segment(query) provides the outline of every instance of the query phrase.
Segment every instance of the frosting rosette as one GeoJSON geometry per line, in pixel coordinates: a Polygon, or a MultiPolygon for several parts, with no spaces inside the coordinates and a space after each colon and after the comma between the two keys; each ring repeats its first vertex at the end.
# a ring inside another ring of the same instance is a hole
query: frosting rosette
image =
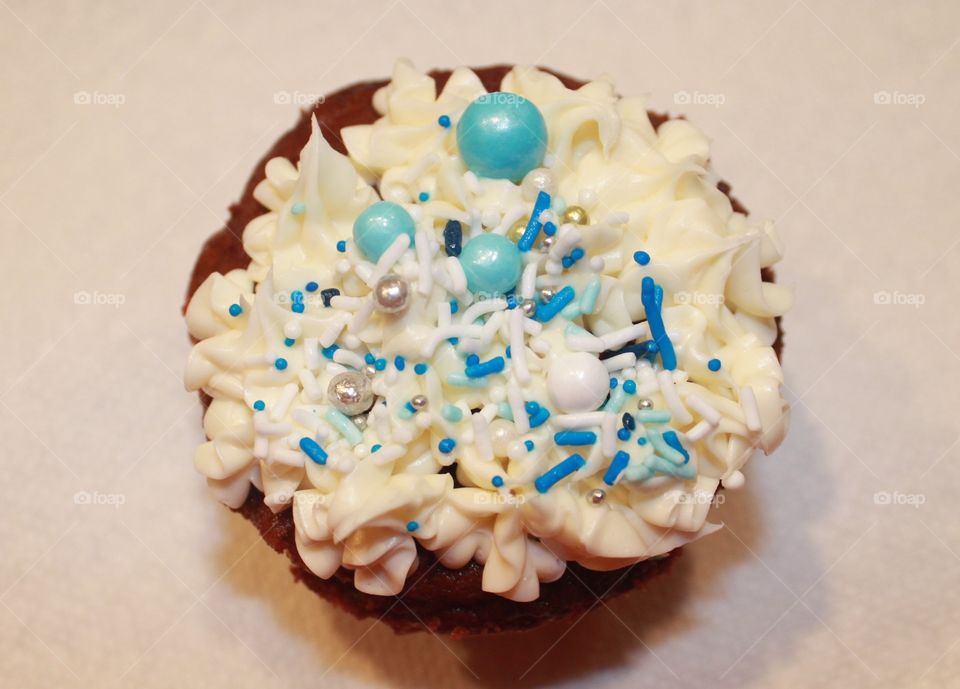
{"type": "Polygon", "coordinates": [[[471,69],[455,69],[440,91],[432,77],[399,60],[391,81],[372,98],[378,120],[341,130],[347,156],[331,148],[316,121],[298,160],[272,159],[254,196],[266,209],[242,233],[248,267],[209,275],[190,299],[185,318],[195,342],[187,364],[186,385],[211,397],[194,461],[220,501],[238,508],[255,485],[272,511],[292,510],[297,551],[308,568],[321,579],[351,569],[357,590],[376,595],[397,594],[418,567],[418,549],[426,549],[450,570],[474,561],[483,566],[482,589],[516,601],[531,601],[572,562],[605,571],[659,556],[721,528],[707,519],[717,488],[741,486],[743,465],[757,449],[771,453],[783,439],[789,416],[776,352],[777,318],[790,307],[790,291],[763,278],[783,253],[773,226],[748,219],[717,186],[706,137],[685,119],[652,124],[643,98],[620,97],[607,79],[570,89],[555,76],[532,67],[515,67],[490,94],[471,69]],[[467,108],[475,108],[466,127],[460,122],[467,108]],[[503,168],[501,177],[477,173],[503,168]]]}

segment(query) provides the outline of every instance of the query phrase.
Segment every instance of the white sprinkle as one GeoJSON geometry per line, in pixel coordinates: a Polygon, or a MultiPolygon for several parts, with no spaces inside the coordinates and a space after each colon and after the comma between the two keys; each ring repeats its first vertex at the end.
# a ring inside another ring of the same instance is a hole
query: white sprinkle
{"type": "Polygon", "coordinates": [[[745,482],[745,476],[741,471],[735,470],[727,477],[722,479],[723,486],[728,489],[735,490],[741,488],[745,482]]]}
{"type": "Polygon", "coordinates": [[[617,438],[616,433],[617,415],[612,413],[606,413],[601,424],[601,451],[604,456],[608,458],[613,457],[616,452],[617,438]]]}
{"type": "Polygon", "coordinates": [[[420,428],[423,429],[429,428],[432,424],[433,421],[432,416],[429,412],[419,412],[414,416],[415,425],[420,428]]]}
{"type": "Polygon", "coordinates": [[[321,363],[319,348],[319,344],[317,338],[308,337],[304,339],[303,344],[305,363],[307,369],[312,370],[318,369],[321,363]]]}
{"type": "Polygon", "coordinates": [[[349,311],[353,312],[358,310],[363,306],[365,299],[358,297],[354,297],[342,295],[336,295],[330,300],[331,306],[337,309],[349,311]]]}
{"type": "Polygon", "coordinates": [[[637,358],[635,354],[631,352],[625,352],[607,359],[602,362],[609,372],[620,371],[622,369],[632,367],[636,364],[637,358]]]}
{"type": "Polygon", "coordinates": [[[373,287],[378,280],[390,272],[394,265],[407,250],[410,246],[410,237],[404,233],[397,236],[391,244],[381,256],[377,262],[376,267],[368,277],[362,277],[368,286],[373,287]]]}
{"type": "Polygon", "coordinates": [[[333,355],[333,360],[338,363],[358,369],[362,369],[364,365],[364,361],[359,355],[352,351],[343,348],[336,350],[333,355]]]}
{"type": "Polygon", "coordinates": [[[428,169],[439,162],[439,156],[432,152],[425,155],[413,165],[408,168],[401,176],[404,183],[408,185],[412,184],[418,180],[428,169]]]}
{"type": "Polygon", "coordinates": [[[354,271],[359,278],[369,285],[371,284],[370,280],[375,268],[371,263],[365,261],[356,264],[354,271]]]}
{"type": "Polygon", "coordinates": [[[344,346],[349,349],[355,350],[361,348],[361,340],[356,336],[349,333],[343,336],[343,340],[344,346]]]}
{"type": "Polygon", "coordinates": [[[605,260],[602,257],[596,256],[590,258],[588,263],[589,267],[593,272],[600,273],[604,271],[606,264],[605,260]]]}
{"type": "Polygon", "coordinates": [[[504,235],[516,221],[523,217],[526,211],[527,204],[516,204],[509,209],[503,216],[500,222],[491,232],[495,234],[504,235]]]}
{"type": "Polygon", "coordinates": [[[296,451],[274,445],[269,448],[266,460],[269,462],[282,464],[286,466],[296,467],[300,467],[304,466],[304,456],[302,452],[296,451]]]}
{"type": "Polygon", "coordinates": [[[534,296],[538,266],[537,262],[534,261],[526,265],[523,271],[521,279],[521,295],[523,299],[532,299],[534,296]]]}
{"type": "Polygon", "coordinates": [[[428,296],[432,293],[433,288],[432,275],[432,258],[430,254],[430,247],[428,238],[426,234],[423,230],[417,230],[415,237],[415,246],[419,271],[418,290],[421,295],[428,296]]]}
{"type": "Polygon", "coordinates": [[[579,204],[585,207],[590,207],[596,204],[598,196],[595,190],[589,188],[585,188],[580,190],[578,197],[579,204]]]}
{"type": "Polygon", "coordinates": [[[611,212],[603,219],[603,224],[614,226],[628,224],[630,217],[629,213],[623,212],[611,212]]]}
{"type": "Polygon", "coordinates": [[[565,224],[561,226],[556,235],[556,239],[549,251],[549,255],[551,259],[558,261],[564,256],[582,240],[582,233],[573,224],[565,224]]]}
{"type": "Polygon", "coordinates": [[[286,338],[295,339],[299,338],[302,333],[302,328],[299,319],[290,319],[284,326],[284,332],[286,338]]]}
{"type": "Polygon", "coordinates": [[[450,256],[446,258],[445,264],[451,282],[452,290],[455,294],[459,295],[467,291],[467,280],[461,264],[458,257],[450,256]]]}
{"type": "Polygon", "coordinates": [[[514,419],[514,423],[517,430],[520,434],[527,433],[530,429],[528,416],[525,410],[525,401],[522,392],[518,386],[511,385],[507,390],[507,394],[514,419]]]}
{"type": "Polygon", "coordinates": [[[497,208],[487,208],[482,210],[481,218],[481,222],[484,227],[491,228],[496,226],[499,222],[501,215],[497,208]]]}
{"type": "Polygon", "coordinates": [[[701,420],[683,435],[691,442],[697,442],[705,437],[714,430],[714,426],[713,426],[705,420],[701,420]]]}
{"type": "Polygon", "coordinates": [[[253,447],[253,454],[256,459],[266,459],[267,453],[269,449],[269,441],[267,437],[258,435],[255,439],[253,447]]]}
{"type": "Polygon", "coordinates": [[[641,338],[647,338],[650,332],[648,323],[644,322],[604,334],[600,337],[606,349],[612,349],[641,338]]]}
{"type": "Polygon", "coordinates": [[[507,307],[507,300],[503,298],[495,298],[491,299],[486,299],[472,304],[469,308],[465,309],[459,323],[468,325],[473,323],[481,316],[485,314],[506,309],[507,307]]]}
{"type": "Polygon", "coordinates": [[[447,327],[451,324],[452,318],[452,312],[450,303],[447,301],[441,301],[438,305],[437,312],[438,310],[437,326],[443,328],[447,327]]]}
{"type": "Polygon", "coordinates": [[[405,453],[406,449],[403,445],[395,444],[389,444],[380,448],[377,452],[373,453],[368,457],[377,465],[384,465],[394,461],[402,457],[405,453]]]}
{"type": "Polygon", "coordinates": [[[565,342],[568,348],[574,351],[599,353],[608,348],[601,339],[587,332],[569,332],[565,334],[565,342]]]}
{"type": "Polygon", "coordinates": [[[471,171],[466,171],[463,176],[464,184],[470,193],[476,195],[482,191],[477,176],[471,171]]]}
{"type": "MultiPolygon", "coordinates": [[[[531,381],[527,364],[523,329],[525,317],[519,309],[513,309],[509,314],[509,335],[511,350],[512,371],[521,385],[525,385],[531,381]]],[[[527,417],[522,413],[525,426],[527,417]]],[[[515,421],[518,413],[514,411],[515,421]]]]}
{"type": "Polygon", "coordinates": [[[561,263],[551,258],[546,261],[544,266],[545,272],[549,275],[554,276],[558,276],[562,273],[563,269],[561,263]]]}
{"type": "Polygon", "coordinates": [[[487,421],[482,413],[472,414],[472,424],[474,431],[474,444],[480,459],[488,461],[493,459],[493,453],[491,440],[487,421]]]}
{"type": "Polygon", "coordinates": [[[437,345],[441,342],[452,337],[467,338],[480,338],[482,334],[482,330],[481,326],[471,325],[454,324],[443,328],[438,328],[434,331],[421,351],[424,357],[428,357],[432,355],[437,345]]]}
{"type": "Polygon", "coordinates": [[[541,334],[543,330],[543,324],[532,319],[524,317],[523,320],[523,326],[524,332],[535,336],[541,334]]]}
{"type": "MultiPolygon", "coordinates": [[[[319,418],[310,408],[304,407],[299,407],[294,409],[291,413],[292,418],[300,425],[306,429],[318,439],[326,438],[329,434],[327,427],[321,424],[319,418]]],[[[294,435],[290,437],[291,447],[295,447],[299,442],[299,436],[294,435]]]]}
{"type": "Polygon", "coordinates": [[[299,391],[299,387],[294,383],[288,383],[283,387],[280,395],[270,410],[269,417],[272,421],[278,421],[286,415],[290,405],[293,401],[299,391]]]}
{"type": "Polygon", "coordinates": [[[373,298],[367,298],[360,309],[355,313],[348,325],[348,331],[355,333],[362,329],[367,323],[374,309],[373,298]]]}
{"type": "Polygon", "coordinates": [[[748,385],[742,387],[740,391],[740,404],[743,409],[747,428],[753,432],[758,432],[762,430],[762,426],[758,404],[753,388],[748,385]]]}
{"type": "Polygon", "coordinates": [[[587,412],[556,415],[550,418],[558,427],[566,429],[597,426],[601,424],[608,415],[613,415],[609,412],[596,411],[592,412],[587,412]]]}
{"type": "Polygon", "coordinates": [[[536,354],[545,355],[550,352],[551,346],[549,342],[539,337],[533,337],[529,343],[530,347],[536,354]]]}
{"type": "Polygon", "coordinates": [[[657,375],[657,380],[663,396],[673,416],[673,419],[680,425],[686,425],[692,422],[693,418],[682,402],[677,391],[673,378],[672,372],[668,370],[661,370],[657,375]]]}
{"type": "Polygon", "coordinates": [[[339,274],[343,275],[349,273],[352,267],[350,261],[346,259],[340,259],[336,264],[336,270],[339,274]]]}
{"type": "Polygon", "coordinates": [[[686,397],[686,404],[697,413],[708,423],[712,426],[720,424],[721,416],[715,408],[696,394],[691,394],[686,397]]]}
{"type": "Polygon", "coordinates": [[[254,412],[253,418],[254,422],[254,429],[257,434],[268,436],[277,436],[286,435],[291,432],[292,428],[289,423],[275,423],[268,420],[268,416],[266,411],[254,412]]]}
{"type": "Polygon", "coordinates": [[[493,404],[492,402],[484,405],[480,412],[486,422],[489,423],[496,419],[499,413],[499,403],[493,404]]]}
{"type": "Polygon", "coordinates": [[[348,369],[342,365],[330,361],[326,364],[325,369],[328,375],[332,376],[344,372],[348,369]]]}
{"type": "Polygon", "coordinates": [[[319,344],[323,347],[329,347],[336,341],[349,319],[345,316],[341,316],[330,322],[321,334],[319,340],[319,344]]]}

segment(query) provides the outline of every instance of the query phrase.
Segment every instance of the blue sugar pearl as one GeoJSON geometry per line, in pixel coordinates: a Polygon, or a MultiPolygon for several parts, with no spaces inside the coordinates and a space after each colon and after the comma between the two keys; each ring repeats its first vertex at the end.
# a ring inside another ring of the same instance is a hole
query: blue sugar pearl
{"type": "Polygon", "coordinates": [[[302,292],[298,290],[291,291],[291,301],[294,303],[302,303],[304,296],[302,292]]]}
{"type": "Polygon", "coordinates": [[[234,317],[241,315],[243,311],[242,307],[238,304],[232,304],[229,308],[229,314],[234,317]]]}
{"type": "Polygon", "coordinates": [[[263,411],[265,408],[265,404],[262,400],[258,400],[254,402],[253,407],[256,411],[263,411]]]}
{"type": "Polygon", "coordinates": [[[397,355],[394,360],[394,365],[398,371],[404,371],[406,362],[404,357],[400,355],[397,355]]]}
{"type": "Polygon", "coordinates": [[[484,233],[476,236],[465,244],[459,257],[460,262],[466,276],[468,287],[472,293],[505,294],[515,287],[520,278],[523,266],[521,254],[516,244],[503,235],[484,233]]]}
{"type": "Polygon", "coordinates": [[[479,176],[519,182],[527,173],[541,165],[547,148],[547,128],[542,114],[532,102],[516,94],[501,91],[482,95],[472,102],[462,114],[457,127],[457,142],[461,156],[469,169],[479,176]]]}
{"type": "Polygon", "coordinates": [[[525,440],[524,444],[528,452],[533,450],[535,448],[535,444],[534,441],[530,440],[525,440]]]}
{"type": "Polygon", "coordinates": [[[648,265],[650,261],[650,257],[648,253],[644,251],[638,251],[633,254],[633,257],[636,263],[642,266],[648,265]]]}
{"type": "Polygon", "coordinates": [[[409,237],[411,246],[414,240],[415,224],[409,213],[400,205],[387,201],[380,201],[365,209],[357,218],[353,227],[353,238],[360,252],[370,261],[377,261],[399,236],[405,234],[409,237]]]}
{"type": "Polygon", "coordinates": [[[418,363],[414,366],[414,370],[417,375],[421,375],[425,374],[428,368],[427,363],[418,363]]]}
{"type": "Polygon", "coordinates": [[[471,366],[477,365],[480,361],[480,357],[476,354],[469,354],[466,359],[466,365],[471,366]]]}
{"type": "Polygon", "coordinates": [[[275,368],[278,370],[283,370],[287,368],[288,364],[287,360],[283,358],[277,358],[274,363],[275,368]]]}
{"type": "Polygon", "coordinates": [[[380,371],[385,371],[387,363],[386,359],[382,358],[377,358],[374,363],[375,370],[380,371]]]}
{"type": "Polygon", "coordinates": [[[335,352],[339,349],[339,345],[334,344],[329,347],[322,348],[322,354],[328,359],[332,359],[335,352]]]}
{"type": "Polygon", "coordinates": [[[616,388],[617,387],[619,383],[618,379],[614,378],[610,378],[609,382],[609,386],[611,390],[616,388]]]}
{"type": "Polygon", "coordinates": [[[430,199],[429,198],[429,193],[425,192],[420,192],[418,196],[419,201],[421,202],[425,202],[430,199]]]}
{"type": "Polygon", "coordinates": [[[378,444],[374,444],[371,448],[371,453],[376,453],[377,451],[381,449],[382,445],[378,444]]]}
{"type": "Polygon", "coordinates": [[[552,222],[546,222],[543,227],[544,234],[547,236],[554,236],[557,230],[556,225],[552,222]]]}
{"type": "Polygon", "coordinates": [[[637,445],[642,446],[646,445],[648,441],[646,437],[640,436],[642,437],[638,438],[637,445]]]}
{"type": "Polygon", "coordinates": [[[581,247],[577,247],[572,250],[570,256],[574,261],[578,261],[582,259],[585,254],[585,250],[581,247]]]}
{"type": "Polygon", "coordinates": [[[528,414],[536,414],[540,409],[540,405],[535,401],[529,401],[525,403],[525,409],[528,414]]]}
{"type": "Polygon", "coordinates": [[[573,258],[570,256],[565,256],[561,258],[561,263],[564,268],[569,268],[573,266],[574,262],[573,258]]]}
{"type": "Polygon", "coordinates": [[[716,372],[716,371],[720,370],[721,366],[721,362],[718,358],[713,358],[708,361],[707,367],[708,365],[709,370],[716,372]]]}
{"type": "Polygon", "coordinates": [[[451,452],[455,448],[456,444],[455,440],[451,438],[444,438],[438,443],[438,448],[441,452],[446,454],[451,452]]]}
{"type": "Polygon", "coordinates": [[[623,383],[623,388],[626,393],[631,395],[636,393],[637,387],[635,380],[628,380],[623,383]]]}
{"type": "Polygon", "coordinates": [[[295,202],[291,207],[291,213],[294,215],[302,215],[305,211],[305,205],[301,202],[295,202]]]}
{"type": "Polygon", "coordinates": [[[286,338],[284,341],[285,346],[290,347],[291,347],[295,344],[296,340],[293,338],[286,338]]]}
{"type": "Polygon", "coordinates": [[[336,247],[337,251],[341,253],[345,253],[346,251],[346,242],[345,240],[341,240],[337,242],[336,247]]]}
{"type": "Polygon", "coordinates": [[[620,440],[625,441],[629,440],[631,436],[631,432],[626,428],[622,428],[618,430],[617,435],[620,440]]]}
{"type": "Polygon", "coordinates": [[[375,356],[371,353],[367,352],[364,356],[364,360],[366,364],[374,364],[376,360],[375,356]]]}
{"type": "Polygon", "coordinates": [[[448,128],[451,126],[451,121],[449,116],[444,114],[438,117],[438,123],[441,127],[448,128]]]}
{"type": "Polygon", "coordinates": [[[459,306],[457,302],[457,301],[454,300],[450,302],[451,310],[451,314],[456,314],[459,310],[459,306]]]}
{"type": "Polygon", "coordinates": [[[305,305],[301,302],[294,302],[291,306],[291,310],[295,313],[303,313],[305,309],[305,305]]]}
{"type": "Polygon", "coordinates": [[[508,359],[512,358],[512,350],[510,345],[507,345],[506,349],[505,350],[505,354],[508,359]]]}
{"type": "Polygon", "coordinates": [[[408,532],[412,532],[416,531],[419,527],[419,522],[412,520],[406,523],[406,528],[408,532]]]}
{"type": "Polygon", "coordinates": [[[305,284],[305,288],[307,292],[316,292],[319,287],[318,283],[314,282],[315,281],[311,281],[305,284]]]}
{"type": "Polygon", "coordinates": [[[491,482],[493,486],[498,488],[503,486],[505,480],[501,476],[497,475],[493,477],[491,482]]]}

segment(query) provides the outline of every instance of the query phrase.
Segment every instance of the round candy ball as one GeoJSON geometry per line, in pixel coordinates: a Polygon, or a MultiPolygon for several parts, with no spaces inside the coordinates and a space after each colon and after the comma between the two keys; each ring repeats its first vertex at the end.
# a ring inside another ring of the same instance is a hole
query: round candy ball
{"type": "Polygon", "coordinates": [[[462,114],[457,127],[457,143],[462,157],[467,167],[477,175],[483,177],[521,181],[527,173],[541,165],[546,151],[547,141],[547,130],[545,121],[540,111],[531,101],[516,94],[501,92],[495,92],[480,96],[470,104],[462,114]]]}
{"type": "Polygon", "coordinates": [[[519,280],[522,272],[522,260],[520,252],[516,245],[505,236],[491,233],[477,235],[463,246],[459,259],[467,279],[467,286],[471,292],[502,295],[514,288],[519,280]]]}
{"type": "Polygon", "coordinates": [[[370,261],[377,261],[380,257],[400,235],[405,234],[409,237],[412,246],[415,229],[415,223],[409,213],[400,205],[387,201],[380,201],[366,208],[355,220],[353,230],[354,241],[361,253],[370,261]]]}
{"type": "Polygon", "coordinates": [[[603,363],[595,356],[585,352],[575,352],[560,356],[552,362],[547,375],[547,388],[555,406],[565,413],[580,413],[596,410],[605,400],[609,392],[609,375],[603,363]]]}

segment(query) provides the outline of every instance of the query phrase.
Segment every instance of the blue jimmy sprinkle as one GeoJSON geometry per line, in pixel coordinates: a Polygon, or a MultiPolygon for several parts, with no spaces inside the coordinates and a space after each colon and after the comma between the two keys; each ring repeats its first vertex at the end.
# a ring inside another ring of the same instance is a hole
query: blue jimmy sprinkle
{"type": "Polygon", "coordinates": [[[621,472],[625,469],[628,464],[630,459],[630,455],[624,451],[618,451],[615,455],[603,477],[603,482],[609,486],[613,486],[616,482],[621,472]]]}
{"type": "Polygon", "coordinates": [[[648,276],[643,278],[641,286],[641,299],[645,309],[652,336],[659,349],[663,367],[667,370],[674,370],[676,366],[676,358],[672,344],[666,332],[661,313],[662,297],[662,289],[648,276]]]}
{"type": "Polygon", "coordinates": [[[456,444],[455,440],[451,438],[443,438],[438,444],[438,448],[441,452],[446,454],[451,452],[455,448],[456,444]]]}
{"type": "Polygon", "coordinates": [[[580,431],[568,430],[554,433],[554,442],[558,445],[574,445],[578,446],[585,445],[592,445],[596,443],[597,439],[596,433],[589,431],[580,431]]]}
{"type": "Polygon", "coordinates": [[[586,463],[585,459],[579,454],[573,454],[534,480],[534,485],[539,493],[546,493],[554,484],[583,467],[586,463]]]}
{"type": "Polygon", "coordinates": [[[465,374],[470,378],[481,378],[494,373],[498,373],[504,370],[505,366],[505,361],[503,357],[498,356],[483,362],[477,363],[472,365],[468,365],[465,370],[465,374]]]}
{"type": "Polygon", "coordinates": [[[535,446],[535,445],[534,441],[528,439],[524,442],[525,448],[526,448],[528,452],[534,450],[535,446]]]}
{"type": "Polygon", "coordinates": [[[364,356],[364,360],[366,364],[374,364],[376,360],[375,356],[371,353],[367,352],[364,356]]]}
{"type": "Polygon", "coordinates": [[[550,412],[546,408],[541,406],[534,413],[530,413],[529,420],[529,424],[532,429],[540,426],[547,421],[550,416],[550,412]]]}
{"type": "Polygon", "coordinates": [[[462,228],[460,222],[455,220],[449,220],[446,224],[443,232],[445,251],[448,256],[459,256],[462,250],[462,228]]]}
{"type": "Polygon", "coordinates": [[[299,442],[299,447],[311,460],[320,465],[326,464],[328,456],[321,446],[314,440],[308,437],[302,437],[299,442]]]}
{"type": "Polygon", "coordinates": [[[517,244],[518,249],[522,252],[528,252],[535,244],[541,228],[542,224],[539,219],[540,215],[549,208],[551,199],[549,194],[541,190],[537,195],[531,215],[526,227],[517,244]]]}
{"type": "Polygon", "coordinates": [[[626,428],[622,428],[617,431],[618,438],[622,441],[628,441],[631,436],[631,431],[626,428]]]}
{"type": "Polygon", "coordinates": [[[637,383],[633,380],[626,380],[623,385],[624,391],[628,394],[635,394],[637,389],[637,383]]]}
{"type": "Polygon", "coordinates": [[[548,322],[573,301],[575,295],[575,291],[570,285],[565,286],[546,303],[538,306],[535,316],[538,321],[543,322],[548,322]]]}
{"type": "Polygon", "coordinates": [[[285,346],[290,347],[291,347],[295,344],[296,340],[293,338],[286,338],[284,341],[285,346]]]}
{"type": "Polygon", "coordinates": [[[324,357],[328,359],[332,359],[334,354],[339,349],[339,345],[334,344],[332,346],[326,347],[321,350],[324,357]]]}

